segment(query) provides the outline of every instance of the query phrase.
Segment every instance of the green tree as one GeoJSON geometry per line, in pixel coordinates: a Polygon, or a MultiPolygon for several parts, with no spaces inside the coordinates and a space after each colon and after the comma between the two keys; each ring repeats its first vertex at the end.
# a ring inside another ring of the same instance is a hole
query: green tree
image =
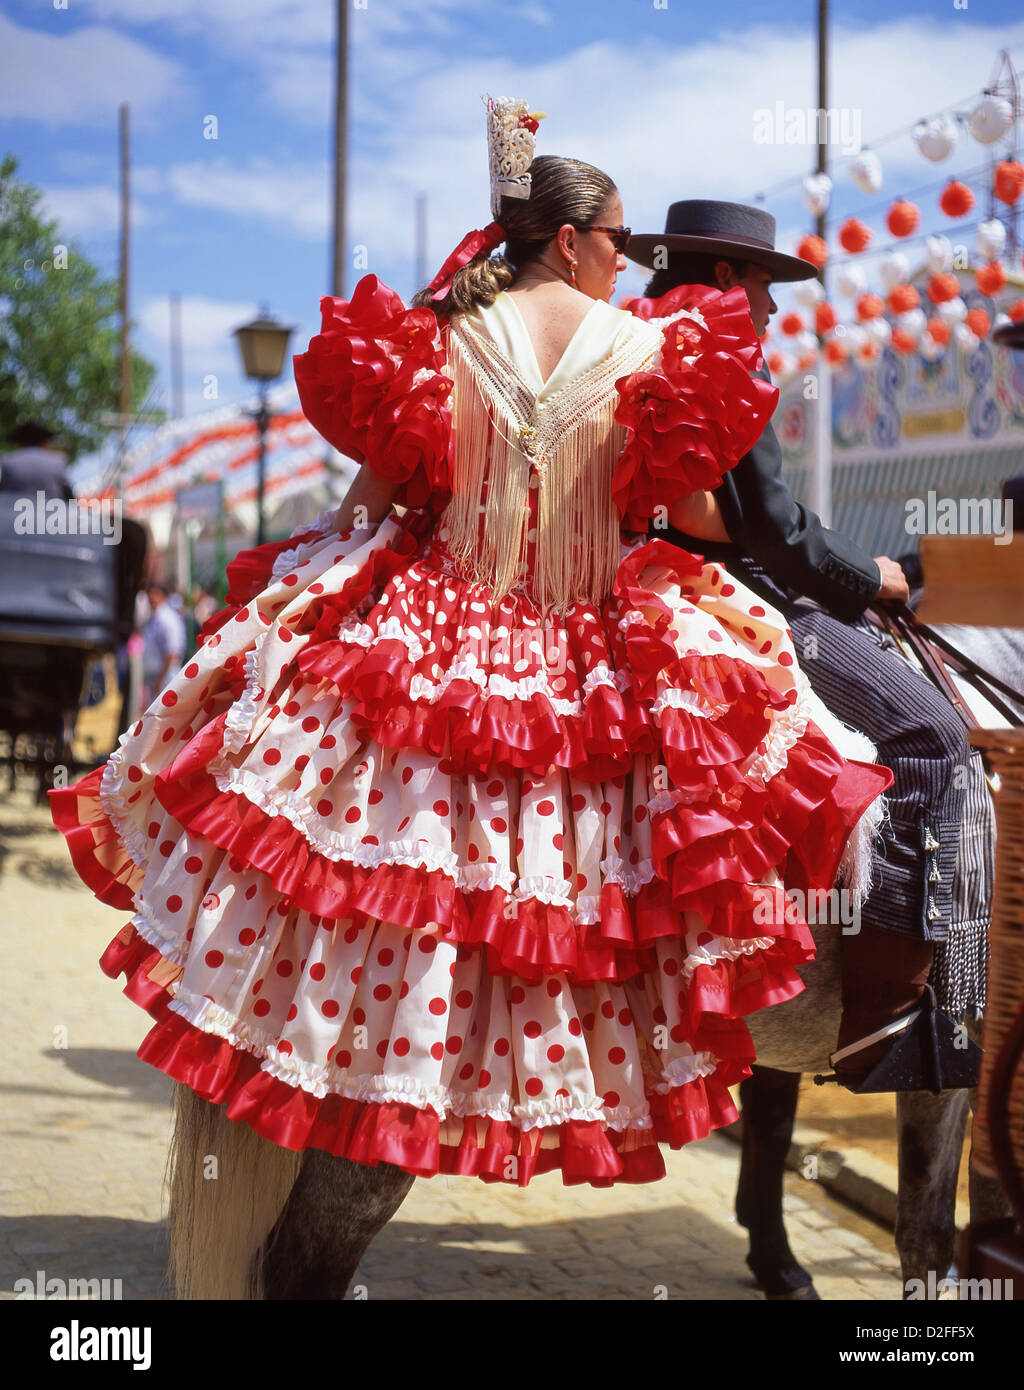
{"type": "MultiPolygon", "coordinates": [[[[36,209],[42,195],[36,188],[15,178],[17,159],[7,154],[0,165],[0,451],[13,427],[26,419],[37,419],[59,435],[72,459],[97,450],[111,428],[100,423],[103,412],[118,412],[120,405],[120,349],[118,280],[104,280],[96,267],[59,233],[56,222],[44,220],[36,209]]],[[[156,377],[156,366],[132,350],[132,414],[142,409],[156,377]]]]}

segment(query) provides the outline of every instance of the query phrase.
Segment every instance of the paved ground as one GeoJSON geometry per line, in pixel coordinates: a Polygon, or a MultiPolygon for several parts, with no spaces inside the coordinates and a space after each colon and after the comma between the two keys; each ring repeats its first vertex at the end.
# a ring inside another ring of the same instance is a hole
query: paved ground
{"type": "MultiPolygon", "coordinates": [[[[125,918],[96,902],[73,873],[62,840],[26,790],[0,796],[0,1023],[6,1070],[0,1124],[0,1297],[13,1299],[18,1278],[121,1278],[124,1298],[164,1298],[161,1193],[171,1082],[134,1056],[148,1020],[98,969],[98,957],[125,918]]],[[[371,1249],[357,1278],[370,1299],[759,1299],[744,1267],[745,1234],[731,1215],[738,1151],[724,1137],[716,1136],[675,1154],[666,1151],[670,1177],[658,1184],[602,1190],[563,1187],[555,1174],[539,1178],[524,1191],[445,1177],[417,1183],[398,1215],[371,1249]]],[[[890,1234],[846,1209],[815,1184],[792,1174],[786,1177],[790,1240],[799,1259],[812,1270],[823,1299],[898,1299],[901,1288],[890,1234]]]]}

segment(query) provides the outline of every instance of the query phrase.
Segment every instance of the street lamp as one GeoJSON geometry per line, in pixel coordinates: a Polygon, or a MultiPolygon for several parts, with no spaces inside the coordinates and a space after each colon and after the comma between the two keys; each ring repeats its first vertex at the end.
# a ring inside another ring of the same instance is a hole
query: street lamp
{"type": "Polygon", "coordinates": [[[259,448],[257,494],[257,546],[264,543],[264,504],[266,449],[266,433],[271,418],[267,406],[267,390],[269,383],[278,379],[282,375],[288,343],[294,328],[283,325],[270,317],[268,308],[264,304],[256,320],[233,331],[241,353],[245,375],[258,383],[260,405],[257,410],[243,412],[256,422],[259,433],[259,448]]]}

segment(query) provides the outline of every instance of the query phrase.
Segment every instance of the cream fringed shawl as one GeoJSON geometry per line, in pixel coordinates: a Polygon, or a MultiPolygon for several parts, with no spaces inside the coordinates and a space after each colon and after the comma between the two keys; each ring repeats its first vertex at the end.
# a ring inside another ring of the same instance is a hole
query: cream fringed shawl
{"type": "Polygon", "coordinates": [[[599,300],[593,303],[546,382],[542,379],[529,335],[512,297],[502,292],[492,306],[450,320],[448,373],[454,382],[452,397],[455,445],[452,498],[444,514],[448,549],[467,577],[488,587],[498,601],[514,587],[527,560],[530,517],[529,489],[531,471],[537,478],[536,558],[530,589],[538,606],[564,612],[577,600],[600,605],[610,592],[619,559],[620,519],[611,498],[612,470],[625,442],[625,430],[612,419],[619,400],[614,383],[625,375],[653,367],[661,341],[661,330],[599,300]]]}

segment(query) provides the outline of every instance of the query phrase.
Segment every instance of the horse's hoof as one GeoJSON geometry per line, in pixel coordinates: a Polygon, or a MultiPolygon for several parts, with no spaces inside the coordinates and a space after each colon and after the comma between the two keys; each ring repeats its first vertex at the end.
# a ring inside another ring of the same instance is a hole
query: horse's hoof
{"type": "Polygon", "coordinates": [[[766,1301],[822,1301],[812,1282],[798,1287],[793,1290],[781,1293],[765,1294],[766,1301]]]}

